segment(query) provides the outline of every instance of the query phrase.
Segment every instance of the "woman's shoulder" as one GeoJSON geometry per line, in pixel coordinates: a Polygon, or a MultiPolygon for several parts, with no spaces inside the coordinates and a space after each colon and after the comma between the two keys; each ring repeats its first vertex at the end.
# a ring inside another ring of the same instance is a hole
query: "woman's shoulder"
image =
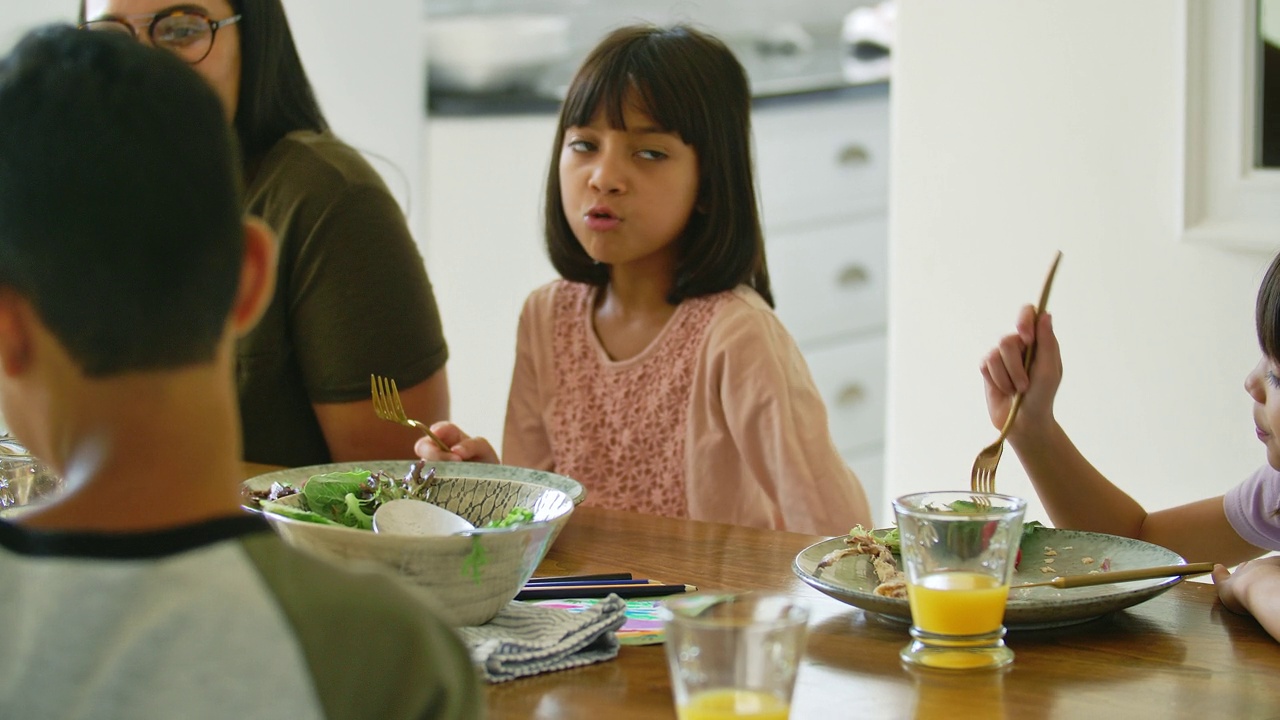
{"type": "Polygon", "coordinates": [[[332,168],[338,171],[362,173],[374,171],[357,149],[346,143],[329,131],[298,130],[286,134],[268,152],[263,161],[264,167],[283,164],[292,164],[332,168]]]}
{"type": "Polygon", "coordinates": [[[370,188],[382,193],[388,192],[381,177],[360,152],[327,131],[321,132],[305,130],[290,132],[275,144],[263,158],[257,170],[250,196],[258,192],[321,194],[336,196],[356,190],[370,188]]]}

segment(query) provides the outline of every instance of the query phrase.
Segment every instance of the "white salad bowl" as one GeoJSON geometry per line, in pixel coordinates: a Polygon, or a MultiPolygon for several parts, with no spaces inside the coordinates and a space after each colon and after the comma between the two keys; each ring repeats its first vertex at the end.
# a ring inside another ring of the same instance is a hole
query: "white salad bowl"
{"type": "MultiPolygon", "coordinates": [[[[287,544],[352,569],[378,567],[400,576],[430,597],[449,623],[456,626],[485,624],[510,602],[527,581],[576,507],[571,495],[550,485],[511,479],[512,467],[465,463],[435,463],[437,481],[430,493],[430,501],[467,519],[478,528],[492,521],[501,520],[515,507],[530,509],[534,520],[508,528],[490,529],[449,536],[416,536],[379,533],[343,526],[302,521],[267,512],[262,513],[287,544]]],[[[300,486],[309,476],[338,471],[351,471],[360,462],[285,470],[252,478],[244,483],[248,489],[261,489],[281,481],[300,486]]],[[[289,495],[278,502],[298,506],[302,501],[301,495],[289,495]]],[[[389,462],[363,463],[364,470],[386,469],[389,462]]],[[[391,463],[402,476],[410,463],[391,463]]]]}

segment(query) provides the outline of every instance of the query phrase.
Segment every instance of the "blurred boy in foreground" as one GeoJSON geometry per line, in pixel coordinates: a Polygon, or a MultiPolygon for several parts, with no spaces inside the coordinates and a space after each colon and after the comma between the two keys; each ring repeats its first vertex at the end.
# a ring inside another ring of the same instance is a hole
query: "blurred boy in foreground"
{"type": "Polygon", "coordinates": [[[262,224],[241,218],[238,157],[221,105],[211,88],[177,58],[124,38],[58,27],[30,33],[0,64],[0,407],[16,436],[66,478],[67,492],[58,501],[0,522],[0,605],[4,619],[0,672],[0,705],[7,717],[250,718],[472,718],[481,715],[477,678],[461,645],[449,630],[387,578],[346,573],[286,548],[260,518],[242,512],[238,492],[240,430],[232,371],[234,339],[251,327],[272,293],[274,241],[262,224]]]}

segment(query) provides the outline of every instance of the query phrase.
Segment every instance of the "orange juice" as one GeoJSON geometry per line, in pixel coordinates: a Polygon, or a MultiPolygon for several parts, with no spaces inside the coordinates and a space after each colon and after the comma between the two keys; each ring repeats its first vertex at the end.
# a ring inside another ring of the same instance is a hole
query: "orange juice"
{"type": "Polygon", "coordinates": [[[977,635],[995,632],[1002,623],[1009,587],[1001,584],[993,576],[965,571],[949,571],[926,575],[908,586],[908,596],[914,626],[926,632],[944,635],[977,635]]]}
{"type": "Polygon", "coordinates": [[[696,693],[691,698],[689,703],[678,708],[678,720],[788,720],[789,705],[775,696],[758,691],[734,689],[716,689],[696,693]]]}

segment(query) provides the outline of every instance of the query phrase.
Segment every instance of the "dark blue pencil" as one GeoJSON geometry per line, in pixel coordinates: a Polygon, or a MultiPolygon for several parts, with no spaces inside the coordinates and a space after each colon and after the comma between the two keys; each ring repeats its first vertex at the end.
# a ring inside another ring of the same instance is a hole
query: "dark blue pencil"
{"type": "Polygon", "coordinates": [[[592,586],[532,588],[524,589],[515,596],[515,600],[602,598],[614,593],[623,599],[662,596],[697,591],[696,586],[681,584],[672,585],[652,584],[618,586],[602,585],[592,586]]]}
{"type": "Polygon", "coordinates": [[[625,572],[618,573],[607,573],[570,576],[558,576],[532,577],[527,581],[526,585],[563,582],[572,582],[585,583],[598,581],[633,580],[633,573],[625,572]]]}
{"type": "Polygon", "coordinates": [[[590,579],[586,580],[576,579],[571,579],[551,582],[541,581],[535,582],[531,579],[525,586],[525,588],[537,588],[567,586],[602,585],[607,585],[611,586],[618,585],[639,585],[651,583],[649,579],[639,578],[637,579],[606,579],[600,580],[590,579]]]}

